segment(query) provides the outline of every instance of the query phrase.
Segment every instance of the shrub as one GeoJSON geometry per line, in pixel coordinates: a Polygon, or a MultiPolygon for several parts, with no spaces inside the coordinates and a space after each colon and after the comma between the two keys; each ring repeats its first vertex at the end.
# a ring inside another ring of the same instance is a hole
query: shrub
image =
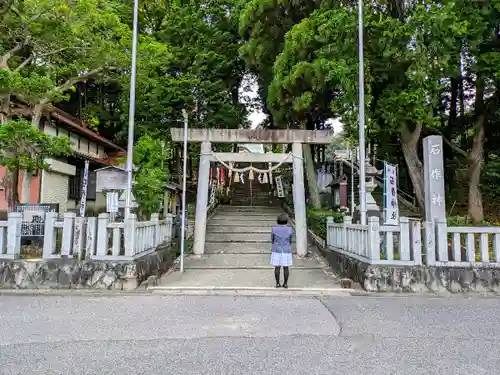
{"type": "Polygon", "coordinates": [[[325,209],[319,210],[309,209],[307,215],[308,223],[308,227],[317,235],[323,239],[326,239],[326,235],[327,231],[326,226],[328,217],[333,217],[335,223],[342,223],[344,215],[343,213],[325,209]]]}

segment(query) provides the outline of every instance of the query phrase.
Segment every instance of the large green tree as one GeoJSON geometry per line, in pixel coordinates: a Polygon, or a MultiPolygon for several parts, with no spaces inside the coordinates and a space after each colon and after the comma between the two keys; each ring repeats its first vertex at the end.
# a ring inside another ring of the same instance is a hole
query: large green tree
{"type": "MultiPolygon", "coordinates": [[[[364,9],[365,25],[365,56],[366,112],[369,137],[385,148],[395,140],[399,140],[416,196],[422,208],[424,198],[422,165],[419,148],[421,136],[425,134],[445,134],[445,140],[453,152],[468,159],[469,213],[475,222],[482,221],[481,198],[479,188],[479,180],[483,157],[484,133],[488,131],[485,125],[495,118],[486,104],[494,102],[498,71],[498,4],[481,3],[480,7],[467,2],[441,1],[414,2],[391,0],[366,4],[364,9]],[[463,143],[463,150],[456,143],[460,138],[463,143]],[[467,105],[467,91],[472,104],[467,105]]],[[[267,102],[275,117],[301,121],[311,116],[320,121],[322,116],[341,117],[348,134],[355,135],[357,127],[357,12],[353,5],[339,1],[328,4],[324,3],[290,30],[285,37],[282,51],[275,60],[272,82],[269,86],[267,102]]]]}
{"type": "Polygon", "coordinates": [[[32,122],[38,126],[44,106],[52,102],[61,100],[67,92],[71,91],[78,82],[104,75],[111,70],[118,70],[127,61],[125,50],[129,46],[130,34],[126,25],[122,23],[118,14],[119,3],[111,0],[83,0],[76,2],[65,0],[28,0],[24,1],[14,0],[8,4],[4,10],[3,21],[0,25],[0,89],[3,118],[4,122],[9,116],[10,100],[15,97],[27,103],[32,108],[32,122]]]}
{"type": "MultiPolygon", "coordinates": [[[[60,101],[65,98],[67,93],[75,90],[75,85],[85,80],[103,78],[108,72],[119,70],[126,59],[125,46],[129,46],[130,36],[127,25],[122,23],[118,14],[120,3],[112,0],[83,0],[76,2],[65,0],[14,0],[5,3],[1,11],[0,34],[0,124],[6,124],[14,116],[26,116],[26,112],[19,112],[15,110],[19,101],[28,106],[32,124],[38,129],[44,109],[51,103],[60,101]]],[[[14,186],[7,200],[11,202],[17,202],[17,176],[23,164],[8,163],[8,173],[6,177],[9,186],[14,186]]],[[[17,154],[10,148],[11,157],[22,157],[25,149],[30,147],[37,149],[37,137],[25,139],[34,142],[32,146],[28,145],[20,148],[17,154]]],[[[28,169],[24,169],[23,184],[23,194],[28,189],[31,176],[28,169]]],[[[12,144],[18,145],[13,137],[12,144]]]]}

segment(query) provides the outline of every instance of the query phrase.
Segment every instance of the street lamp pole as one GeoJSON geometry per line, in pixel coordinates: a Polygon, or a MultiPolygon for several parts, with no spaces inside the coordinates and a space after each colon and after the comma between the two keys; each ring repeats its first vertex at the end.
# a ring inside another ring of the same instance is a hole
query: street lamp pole
{"type": "Polygon", "coordinates": [[[187,156],[188,134],[188,115],[185,109],[182,109],[182,113],[184,120],[184,133],[183,156],[183,175],[182,198],[182,205],[181,228],[181,234],[180,253],[181,251],[180,260],[180,273],[184,272],[184,256],[185,238],[186,212],[186,205],[187,171],[187,156]]]}
{"type": "Polygon", "coordinates": [[[364,49],[363,34],[364,30],[363,25],[363,0],[358,0],[358,48],[359,58],[358,56],[359,64],[359,134],[358,138],[359,144],[359,176],[360,214],[361,224],[365,226],[367,222],[366,201],[366,177],[365,166],[366,160],[365,151],[366,153],[365,144],[365,108],[364,75],[364,58],[363,47],[364,49]]]}
{"type": "Polygon", "coordinates": [[[127,184],[126,197],[125,218],[129,217],[131,209],[132,203],[133,167],[133,154],[134,138],[135,116],[135,101],[136,79],[137,51],[138,25],[138,10],[139,0],[134,0],[133,19],[132,55],[130,84],[129,105],[128,141],[127,150],[127,163],[126,167],[127,171],[127,184]]]}

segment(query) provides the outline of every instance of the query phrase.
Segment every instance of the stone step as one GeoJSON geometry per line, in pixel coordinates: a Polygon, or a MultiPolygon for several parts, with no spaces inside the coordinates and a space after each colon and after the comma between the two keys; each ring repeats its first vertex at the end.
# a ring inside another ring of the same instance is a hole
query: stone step
{"type": "Polygon", "coordinates": [[[207,233],[270,233],[272,225],[256,226],[255,227],[252,222],[252,226],[246,225],[235,225],[231,226],[218,224],[207,224],[207,233]]]}
{"type": "MultiPolygon", "coordinates": [[[[185,269],[272,269],[273,267],[270,263],[270,254],[256,253],[258,254],[208,254],[201,256],[196,256],[192,255],[186,258],[184,264],[185,269]]],[[[297,258],[294,254],[293,265],[293,269],[323,269],[324,267],[318,260],[313,257],[307,258],[297,258]]]]}
{"type": "Polygon", "coordinates": [[[236,205],[246,205],[250,206],[255,205],[265,205],[271,206],[273,205],[273,201],[269,199],[270,200],[254,200],[256,199],[251,200],[250,198],[242,198],[240,199],[232,199],[232,203],[236,205]]]}
{"type": "Polygon", "coordinates": [[[228,217],[243,217],[241,216],[250,217],[254,217],[259,218],[266,217],[273,217],[280,214],[282,212],[278,210],[266,212],[258,211],[241,212],[237,211],[232,211],[220,210],[222,211],[217,211],[213,217],[221,216],[228,217]]]}
{"type": "Polygon", "coordinates": [[[248,206],[242,205],[244,206],[239,206],[235,205],[231,206],[223,205],[225,206],[219,206],[217,210],[239,211],[264,211],[262,212],[268,211],[272,211],[276,210],[276,207],[262,206],[255,206],[257,205],[252,206],[248,206]]]}
{"type": "MultiPolygon", "coordinates": [[[[208,254],[271,254],[271,248],[270,244],[266,243],[230,242],[205,242],[205,253],[208,254]]],[[[292,246],[292,250],[294,249],[292,246]]]]}
{"type": "MultiPolygon", "coordinates": [[[[206,242],[245,242],[266,243],[271,244],[271,236],[270,232],[266,233],[206,233],[206,242]]],[[[295,241],[295,236],[293,236],[293,241],[295,241]]]]}
{"type": "Polygon", "coordinates": [[[273,225],[276,225],[276,217],[270,218],[263,218],[256,220],[254,218],[238,217],[234,217],[228,218],[225,216],[220,216],[218,217],[214,217],[210,219],[207,225],[219,225],[231,227],[232,226],[244,226],[248,225],[256,227],[257,226],[263,226],[269,228],[273,225]]]}

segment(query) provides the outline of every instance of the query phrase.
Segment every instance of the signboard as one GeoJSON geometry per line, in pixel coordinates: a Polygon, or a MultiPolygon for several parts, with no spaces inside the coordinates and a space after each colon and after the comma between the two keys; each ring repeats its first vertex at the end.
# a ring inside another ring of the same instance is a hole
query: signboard
{"type": "Polygon", "coordinates": [[[424,147],[424,176],[425,198],[425,211],[426,221],[430,222],[434,222],[437,220],[446,221],[445,198],[444,175],[443,148],[442,136],[429,136],[424,139],[423,145],[424,147]]]}
{"type": "Polygon", "coordinates": [[[283,198],[285,196],[281,176],[277,176],[275,179],[276,182],[277,194],[279,198],[283,198]]]}
{"type": "Polygon", "coordinates": [[[118,193],[116,192],[108,192],[106,195],[106,211],[109,213],[116,213],[118,212],[119,204],[118,193]]]}
{"type": "Polygon", "coordinates": [[[84,218],[85,214],[87,195],[88,186],[89,168],[89,161],[85,161],[84,171],[82,184],[81,197],[80,209],[79,216],[84,218]]]}
{"type": "Polygon", "coordinates": [[[127,187],[127,171],[120,168],[114,167],[108,167],[96,171],[97,178],[96,189],[97,192],[101,192],[104,190],[125,190],[127,187]]]}
{"type": "Polygon", "coordinates": [[[397,194],[397,171],[395,166],[388,163],[384,163],[384,225],[398,225],[399,221],[398,195],[397,194]]]}

